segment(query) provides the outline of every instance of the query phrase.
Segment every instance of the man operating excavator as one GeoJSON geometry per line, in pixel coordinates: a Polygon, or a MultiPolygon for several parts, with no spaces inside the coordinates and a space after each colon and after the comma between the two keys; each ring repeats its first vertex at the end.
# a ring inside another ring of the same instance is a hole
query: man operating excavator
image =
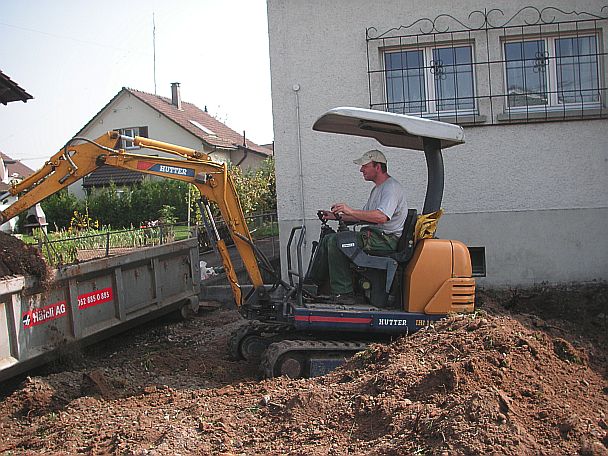
{"type": "MultiPolygon", "coordinates": [[[[402,231],[408,208],[403,188],[399,182],[388,174],[386,157],[380,150],[370,150],[353,162],[359,166],[364,179],[375,184],[365,205],[361,210],[355,209],[342,202],[333,204],[330,210],[321,211],[323,220],[336,220],[340,218],[345,222],[371,224],[362,228],[357,234],[357,244],[367,252],[395,252],[402,231]]],[[[355,304],[350,260],[337,247],[337,237],[334,232],[323,237],[315,253],[315,258],[310,270],[310,278],[323,291],[328,282],[331,294],[335,296],[337,302],[348,304],[355,304]]]]}

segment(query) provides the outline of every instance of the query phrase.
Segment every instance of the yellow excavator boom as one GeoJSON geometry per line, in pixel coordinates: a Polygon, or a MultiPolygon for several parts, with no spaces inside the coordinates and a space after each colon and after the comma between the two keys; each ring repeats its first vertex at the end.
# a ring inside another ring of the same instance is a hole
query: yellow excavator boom
{"type": "MultiPolygon", "coordinates": [[[[75,138],[49,160],[40,170],[9,189],[8,193],[12,195],[20,194],[19,199],[0,213],[0,223],[10,219],[51,195],[91,173],[104,164],[119,168],[137,171],[147,174],[183,181],[194,185],[205,198],[216,203],[227,226],[254,288],[263,287],[263,282],[254,252],[252,240],[233,181],[225,163],[213,162],[207,154],[188,148],[141,137],[125,137],[112,130],[93,141],[83,138],[75,138]],[[116,147],[121,138],[131,140],[135,145],[176,155],[183,158],[170,158],[128,153],[116,147]]],[[[217,248],[234,295],[237,307],[243,303],[242,291],[227,248],[223,239],[217,239],[217,248]]]]}

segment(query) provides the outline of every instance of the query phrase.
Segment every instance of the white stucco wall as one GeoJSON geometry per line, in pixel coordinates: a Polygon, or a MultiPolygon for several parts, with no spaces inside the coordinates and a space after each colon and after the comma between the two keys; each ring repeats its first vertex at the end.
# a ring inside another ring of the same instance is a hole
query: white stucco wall
{"type": "MultiPolygon", "coordinates": [[[[479,284],[510,285],[579,280],[608,279],[608,242],[597,228],[608,221],[608,148],[606,139],[607,119],[597,120],[548,122],[532,124],[490,125],[465,128],[466,144],[445,150],[444,157],[446,181],[443,204],[446,214],[440,223],[439,237],[459,239],[471,246],[486,248],[487,277],[479,280],[479,284]]],[[[308,231],[307,246],[318,236],[317,210],[342,200],[359,207],[365,202],[371,186],[363,181],[353,160],[368,148],[379,146],[374,141],[311,131],[311,125],[324,111],[336,106],[369,107],[365,30],[368,26],[384,30],[413,22],[417,19],[447,13],[465,21],[470,11],[499,8],[509,17],[528,4],[542,9],[548,2],[533,1],[505,3],[494,1],[438,1],[423,3],[398,0],[381,0],[372,4],[362,0],[268,0],[268,10],[279,221],[283,248],[291,227],[306,218],[308,231]],[[303,213],[301,191],[304,195],[303,213]]],[[[406,190],[409,206],[421,209],[426,187],[426,168],[423,153],[380,147],[388,157],[390,173],[401,181],[406,190]]],[[[599,12],[601,5],[596,1],[581,1],[576,4],[576,10],[599,12]]],[[[572,1],[557,0],[549,4],[565,11],[573,11],[572,1]]]]}

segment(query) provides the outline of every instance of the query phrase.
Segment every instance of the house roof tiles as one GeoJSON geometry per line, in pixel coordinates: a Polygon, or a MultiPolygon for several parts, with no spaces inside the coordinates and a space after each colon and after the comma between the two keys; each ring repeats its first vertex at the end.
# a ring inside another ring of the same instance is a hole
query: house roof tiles
{"type": "Polygon", "coordinates": [[[103,165],[92,173],[83,178],[83,187],[86,188],[102,186],[108,185],[112,182],[118,186],[135,184],[140,182],[144,179],[144,174],[139,172],[126,169],[117,168],[107,165],[103,165]]]}
{"type": "Polygon", "coordinates": [[[34,170],[33,170],[19,161],[13,159],[7,155],[0,151],[0,155],[2,158],[8,171],[9,175],[11,175],[15,173],[19,175],[19,177],[24,178],[34,173],[34,170]]]}
{"type": "Polygon", "coordinates": [[[219,148],[230,149],[234,149],[245,146],[248,149],[266,156],[271,154],[267,149],[251,141],[247,140],[243,144],[243,135],[241,135],[193,104],[186,102],[181,102],[182,108],[181,110],[171,102],[169,98],[151,94],[126,87],[122,89],[130,93],[208,144],[219,148]],[[206,131],[198,127],[196,123],[200,124],[206,131]]]}

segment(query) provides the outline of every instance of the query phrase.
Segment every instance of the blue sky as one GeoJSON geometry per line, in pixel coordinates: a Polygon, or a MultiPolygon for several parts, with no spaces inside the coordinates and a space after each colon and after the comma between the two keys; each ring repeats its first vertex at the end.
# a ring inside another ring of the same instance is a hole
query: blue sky
{"type": "Polygon", "coordinates": [[[153,12],[156,26],[156,93],[170,98],[170,82],[180,82],[182,99],[203,108],[206,104],[210,113],[238,132],[246,131],[248,138],[260,144],[273,141],[266,8],[266,0],[108,0],[101,2],[74,0],[1,0],[0,5],[0,69],[35,98],[26,103],[15,102],[0,106],[0,150],[35,170],[58,150],[124,86],[154,94],[153,12]]]}

